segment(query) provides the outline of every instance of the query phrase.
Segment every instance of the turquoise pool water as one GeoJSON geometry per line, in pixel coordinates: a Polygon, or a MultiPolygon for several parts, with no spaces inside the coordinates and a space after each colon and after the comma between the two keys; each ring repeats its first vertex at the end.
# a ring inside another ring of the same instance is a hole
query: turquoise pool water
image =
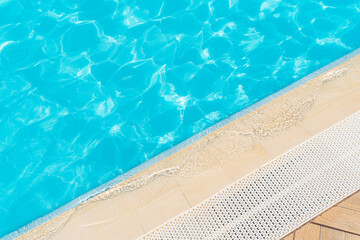
{"type": "Polygon", "coordinates": [[[61,206],[82,194],[129,170],[209,126],[254,103],[360,46],[360,3],[356,0],[327,1],[262,0],[122,0],[45,0],[0,0],[0,237],[15,230],[61,206]]]}

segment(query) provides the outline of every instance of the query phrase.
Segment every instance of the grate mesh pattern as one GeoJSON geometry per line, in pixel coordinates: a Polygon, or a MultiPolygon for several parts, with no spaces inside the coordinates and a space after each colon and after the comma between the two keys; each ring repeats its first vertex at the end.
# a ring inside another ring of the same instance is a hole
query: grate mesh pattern
{"type": "Polygon", "coordinates": [[[181,215],[171,220],[143,237],[143,239],[155,240],[166,239],[255,239],[279,239],[339,201],[360,189],[360,113],[356,113],[345,120],[290,151],[271,163],[225,189],[181,215]]]}

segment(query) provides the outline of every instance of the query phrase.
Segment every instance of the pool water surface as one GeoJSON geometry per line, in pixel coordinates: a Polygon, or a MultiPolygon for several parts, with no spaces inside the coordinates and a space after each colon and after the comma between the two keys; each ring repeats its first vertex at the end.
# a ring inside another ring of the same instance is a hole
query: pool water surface
{"type": "Polygon", "coordinates": [[[360,3],[356,0],[329,1],[259,0],[88,0],[0,0],[0,238],[142,163],[219,121],[251,105],[327,64],[360,47],[360,3]]]}

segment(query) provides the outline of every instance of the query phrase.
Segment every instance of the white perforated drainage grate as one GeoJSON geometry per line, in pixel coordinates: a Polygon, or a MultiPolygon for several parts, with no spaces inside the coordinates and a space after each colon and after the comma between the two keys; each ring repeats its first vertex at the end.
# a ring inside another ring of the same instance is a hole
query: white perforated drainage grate
{"type": "Polygon", "coordinates": [[[309,220],[341,200],[360,189],[360,113],[356,113],[348,118],[283,155],[276,160],[211,197],[193,208],[156,229],[141,238],[158,240],[163,239],[246,239],[280,239],[309,220]]]}

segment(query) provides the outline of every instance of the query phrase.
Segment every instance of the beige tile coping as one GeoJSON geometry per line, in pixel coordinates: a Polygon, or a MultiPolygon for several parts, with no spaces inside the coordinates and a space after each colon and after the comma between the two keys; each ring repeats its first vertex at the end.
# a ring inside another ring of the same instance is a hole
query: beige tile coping
{"type": "Polygon", "coordinates": [[[360,55],[349,60],[244,116],[228,124],[134,176],[74,208],[19,237],[18,239],[103,239],[135,239],[195,205],[242,177],[268,163],[274,158],[360,109],[360,55]]]}

